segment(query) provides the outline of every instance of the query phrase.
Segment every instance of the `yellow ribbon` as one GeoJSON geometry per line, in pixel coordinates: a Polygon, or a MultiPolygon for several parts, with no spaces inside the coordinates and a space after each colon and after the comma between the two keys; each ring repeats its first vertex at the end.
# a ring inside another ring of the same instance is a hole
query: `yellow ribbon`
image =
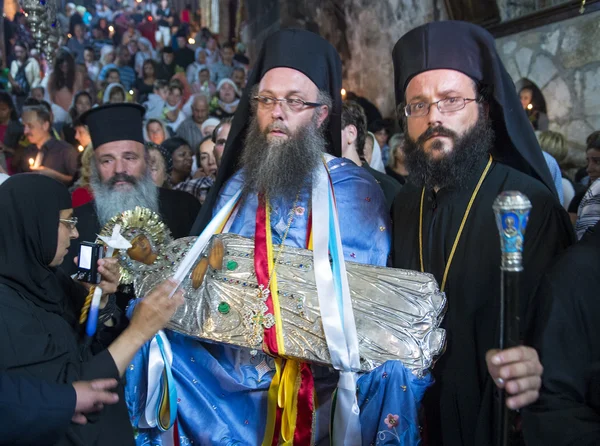
{"type": "MultiPolygon", "coordinates": [[[[267,249],[268,265],[270,280],[270,295],[272,300],[274,316],[276,325],[276,334],[278,353],[279,356],[285,356],[285,351],[281,312],[279,301],[277,282],[276,272],[274,268],[274,262],[272,238],[270,219],[270,204],[267,200],[266,205],[266,237],[267,249]]],[[[279,249],[284,249],[281,245],[279,249]]]]}

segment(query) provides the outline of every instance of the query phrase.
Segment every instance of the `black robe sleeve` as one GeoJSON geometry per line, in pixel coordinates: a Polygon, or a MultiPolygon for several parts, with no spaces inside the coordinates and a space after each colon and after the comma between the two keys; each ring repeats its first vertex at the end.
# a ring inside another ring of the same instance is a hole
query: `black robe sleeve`
{"type": "MultiPolygon", "coordinates": [[[[0,364],[0,372],[9,371],[58,384],[70,384],[76,381],[110,378],[119,379],[118,368],[107,349],[92,357],[90,350],[81,346],[74,330],[61,315],[49,312],[35,305],[7,286],[0,286],[0,364]]],[[[101,412],[88,415],[89,424],[83,425],[70,424],[67,432],[68,442],[58,444],[133,444],[133,435],[125,404],[122,386],[118,386],[119,403],[105,407],[101,412]]]]}
{"type": "Polygon", "coordinates": [[[531,342],[538,351],[544,368],[543,383],[539,399],[535,404],[523,411],[523,427],[527,446],[566,445],[590,446],[600,444],[600,341],[600,301],[597,296],[600,283],[600,242],[598,234],[594,234],[595,244],[585,239],[566,253],[544,277],[536,295],[539,315],[533,326],[531,342]]]}
{"type": "Polygon", "coordinates": [[[0,445],[46,445],[53,444],[66,432],[75,410],[76,402],[76,394],[74,389],[71,385],[55,384],[6,373],[0,373],[0,427],[0,445]]]}

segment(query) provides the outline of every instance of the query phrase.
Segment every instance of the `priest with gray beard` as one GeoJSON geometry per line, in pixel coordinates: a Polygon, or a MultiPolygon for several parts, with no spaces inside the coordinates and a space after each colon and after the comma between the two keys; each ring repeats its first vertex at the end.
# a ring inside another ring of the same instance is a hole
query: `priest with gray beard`
{"type": "MultiPolygon", "coordinates": [[[[175,238],[187,236],[200,209],[198,201],[191,195],[184,192],[160,188],[154,185],[151,177],[148,153],[144,145],[142,128],[145,109],[137,104],[118,103],[93,108],[82,116],[82,120],[88,127],[94,149],[94,155],[91,165],[91,186],[95,200],[74,209],[74,217],[78,219],[79,242],[86,241],[93,242],[105,223],[116,215],[139,206],[148,208],[159,214],[175,238]]],[[[73,260],[78,253],[79,243],[72,243],[63,267],[70,275],[76,271],[76,266],[73,260]]],[[[126,304],[129,295],[118,296],[121,305],[126,304]]]]}
{"type": "MultiPolygon", "coordinates": [[[[271,284],[263,246],[270,236],[274,252],[279,245],[313,249],[310,242],[312,228],[317,235],[327,224],[310,208],[316,172],[326,170],[335,200],[343,254],[346,261],[385,266],[390,248],[390,222],[383,192],[372,176],[365,170],[341,156],[341,62],[334,47],[318,35],[302,30],[280,30],[266,39],[234,117],[218,174],[192,232],[198,234],[229,199],[241,192],[236,211],[227,220],[228,232],[254,239],[254,260],[257,282],[268,289],[271,284]]],[[[267,406],[275,401],[269,397],[280,383],[272,357],[282,352],[274,341],[274,327],[265,327],[263,352],[204,342],[167,330],[173,356],[173,376],[178,389],[177,434],[182,444],[222,444],[225,438],[231,444],[274,444],[293,437],[294,444],[330,444],[330,420],[338,373],[327,368],[305,363],[297,364],[299,386],[297,412],[290,412],[290,408],[276,407],[272,412],[267,406]],[[275,420],[295,420],[290,429],[275,420]]],[[[411,437],[404,444],[418,444],[418,406],[421,393],[411,379],[401,383],[403,366],[397,361],[389,361],[380,368],[359,378],[360,427],[351,444],[371,444],[385,427],[384,415],[402,413],[402,421],[391,420],[401,438],[411,437]],[[383,399],[372,398],[376,388],[383,399]],[[383,389],[388,389],[386,405],[383,389]]],[[[144,393],[147,388],[147,345],[134,360],[127,376],[126,398],[130,404],[132,422],[139,431],[136,444],[166,444],[164,432],[136,423],[146,407],[144,393]]],[[[294,361],[286,361],[280,368],[295,389],[294,361]]],[[[419,389],[426,387],[427,382],[418,380],[419,389]]],[[[315,245],[323,242],[315,236],[315,245]]]]}

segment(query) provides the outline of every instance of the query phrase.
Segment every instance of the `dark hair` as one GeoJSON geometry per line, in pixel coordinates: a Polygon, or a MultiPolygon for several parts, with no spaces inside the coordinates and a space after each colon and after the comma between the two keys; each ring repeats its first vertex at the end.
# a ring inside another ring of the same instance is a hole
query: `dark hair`
{"type": "Polygon", "coordinates": [[[33,90],[40,89],[42,92],[42,94],[45,94],[45,88],[43,86],[37,85],[39,86],[33,87],[30,89],[30,95],[33,90]]]}
{"type": "Polygon", "coordinates": [[[52,114],[52,111],[51,106],[47,101],[43,100],[41,100],[41,101],[31,97],[29,97],[25,99],[23,106],[26,107],[41,107],[45,108],[48,112],[48,113],[52,114]]]}
{"type": "Polygon", "coordinates": [[[170,83],[169,86],[169,92],[171,92],[176,89],[178,89],[182,95],[183,93],[183,88],[181,84],[179,83],[170,83]]]}
{"type": "Polygon", "coordinates": [[[40,103],[40,105],[24,105],[23,110],[23,114],[26,112],[35,112],[39,120],[43,122],[48,122],[52,128],[52,123],[51,114],[49,110],[45,106],[40,103]]]}
{"type": "Polygon", "coordinates": [[[87,125],[83,123],[83,121],[79,118],[81,117],[78,117],[74,119],[72,125],[73,128],[80,127],[86,127],[87,129],[87,125]]]}
{"type": "MultiPolygon", "coordinates": [[[[148,64],[152,66],[154,71],[154,75],[156,76],[156,73],[158,69],[158,65],[157,62],[152,59],[146,59],[143,63],[142,69],[144,66],[148,64]]],[[[143,79],[146,79],[146,74],[144,70],[142,70],[143,79]]]]}
{"type": "Polygon", "coordinates": [[[532,97],[531,104],[533,108],[533,111],[537,111],[539,112],[546,113],[547,111],[546,103],[543,94],[537,86],[532,81],[527,81],[520,90],[519,95],[523,90],[527,90],[531,91],[532,97]]]}
{"type": "Polygon", "coordinates": [[[364,147],[366,139],[367,129],[367,119],[363,107],[356,102],[346,100],[342,106],[342,129],[346,128],[349,125],[353,125],[356,129],[357,133],[356,146],[357,153],[362,160],[364,156],[364,147]]]}
{"type": "Polygon", "coordinates": [[[384,123],[383,119],[376,119],[368,125],[368,131],[375,133],[383,129],[387,130],[387,129],[384,123]]]}
{"type": "Polygon", "coordinates": [[[115,73],[119,74],[119,79],[120,77],[120,73],[118,69],[116,68],[110,68],[106,73],[105,79],[107,79],[110,74],[114,72],[117,72],[115,73]]]}
{"type": "Polygon", "coordinates": [[[73,104],[71,108],[69,109],[69,113],[73,121],[79,117],[77,114],[76,108],[76,104],[79,98],[84,95],[88,97],[90,101],[90,104],[94,105],[93,104],[93,99],[91,95],[88,91],[82,90],[76,93],[73,98],[73,104]]]}
{"type": "Polygon", "coordinates": [[[93,47],[91,46],[86,46],[84,49],[84,51],[90,51],[94,53],[94,57],[95,56],[95,52],[93,47]]]}
{"type": "Polygon", "coordinates": [[[241,71],[245,76],[246,72],[245,69],[243,67],[239,66],[235,66],[232,71],[232,73],[237,71],[241,71]]]}
{"type": "Polygon", "coordinates": [[[29,47],[26,42],[20,41],[16,41],[16,44],[15,42],[14,47],[19,46],[25,49],[28,54],[29,50],[29,47]]]}
{"type": "Polygon", "coordinates": [[[222,119],[219,123],[213,130],[211,137],[212,142],[216,144],[218,134],[222,127],[226,124],[231,124],[233,120],[233,116],[222,119]]]}
{"type": "Polygon", "coordinates": [[[153,85],[153,89],[161,89],[165,87],[168,87],[169,83],[165,80],[161,79],[156,79],[153,85]]]}
{"type": "Polygon", "coordinates": [[[3,103],[9,106],[10,110],[11,110],[10,115],[10,120],[16,121],[18,120],[18,116],[16,112],[15,106],[11,96],[8,92],[4,91],[0,91],[0,103],[3,103]]]}
{"type": "Polygon", "coordinates": [[[190,144],[183,138],[176,136],[177,137],[172,137],[165,140],[161,145],[164,149],[165,149],[171,154],[172,154],[180,147],[184,145],[185,145],[191,148],[190,144]]]}
{"type": "Polygon", "coordinates": [[[75,79],[75,61],[72,54],[66,50],[58,50],[53,70],[48,81],[49,89],[55,92],[65,87],[70,91],[73,91],[75,79]],[[67,64],[67,72],[65,76],[60,67],[65,61],[67,64]]]}
{"type": "Polygon", "coordinates": [[[221,47],[222,51],[223,50],[228,48],[235,52],[234,46],[233,43],[229,42],[225,42],[221,47]]]}
{"type": "Polygon", "coordinates": [[[586,151],[591,149],[600,150],[600,131],[595,131],[589,135],[586,139],[586,144],[587,146],[586,151]]]}

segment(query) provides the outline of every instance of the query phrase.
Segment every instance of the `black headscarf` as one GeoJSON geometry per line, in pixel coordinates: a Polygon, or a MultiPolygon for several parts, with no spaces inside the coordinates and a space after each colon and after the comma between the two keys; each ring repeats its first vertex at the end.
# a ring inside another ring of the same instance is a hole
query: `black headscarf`
{"type": "Polygon", "coordinates": [[[529,120],[521,105],[514,83],[505,68],[496,50],[494,39],[490,33],[477,25],[458,21],[443,21],[429,23],[409,31],[397,42],[393,50],[395,96],[397,105],[404,104],[406,87],[413,77],[423,72],[438,69],[449,69],[458,71],[477,81],[484,88],[486,99],[490,106],[490,117],[495,134],[495,142],[492,154],[496,160],[519,170],[540,180],[557,196],[553,181],[529,120]]]}
{"type": "Polygon", "coordinates": [[[198,217],[192,229],[192,235],[198,235],[211,220],[214,206],[221,188],[239,167],[238,163],[251,114],[250,94],[253,88],[269,70],[279,67],[292,68],[305,74],[319,89],[328,93],[332,99],[332,106],[329,112],[328,124],[325,134],[328,143],[327,152],[337,157],[341,156],[341,110],[342,106],[341,93],[342,71],[340,58],[334,47],[326,40],[314,33],[303,30],[286,29],[275,32],[266,39],[236,110],[216,180],[209,193],[198,217]]]}
{"type": "Polygon", "coordinates": [[[11,177],[0,186],[0,251],[0,283],[5,284],[20,293],[23,297],[46,310],[63,316],[70,320],[72,316],[64,285],[67,276],[55,268],[48,266],[55,257],[58,241],[59,211],[72,208],[71,199],[66,187],[54,179],[37,174],[20,174],[11,177]]]}

